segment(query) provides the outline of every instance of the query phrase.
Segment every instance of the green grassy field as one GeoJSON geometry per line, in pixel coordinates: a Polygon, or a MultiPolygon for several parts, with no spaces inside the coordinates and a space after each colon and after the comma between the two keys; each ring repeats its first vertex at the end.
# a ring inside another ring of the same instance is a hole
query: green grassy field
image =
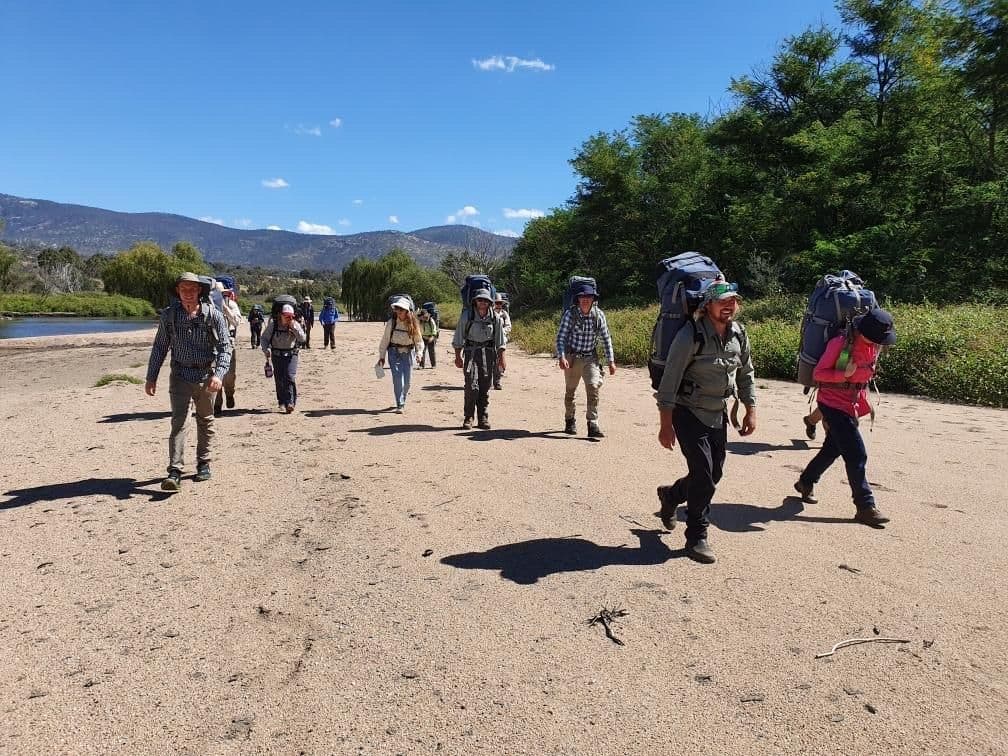
{"type": "Polygon", "coordinates": [[[79,293],[46,295],[32,294],[0,294],[0,312],[13,313],[67,313],[78,316],[109,318],[153,318],[156,314],[154,307],[145,300],[118,295],[109,295],[102,293],[79,293]]]}

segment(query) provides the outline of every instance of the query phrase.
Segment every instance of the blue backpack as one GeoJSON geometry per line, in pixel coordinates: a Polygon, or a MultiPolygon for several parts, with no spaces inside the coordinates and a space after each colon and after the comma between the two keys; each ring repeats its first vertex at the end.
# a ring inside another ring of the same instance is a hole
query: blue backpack
{"type": "Polygon", "coordinates": [[[724,275],[711,258],[692,251],[667,258],[658,263],[656,275],[659,304],[659,312],[652,332],[651,345],[648,367],[653,389],[658,390],[663,375],[670,346],[678,331],[688,322],[692,322],[694,313],[701,301],[703,292],[713,280],[724,280],[724,275]]]}
{"type": "Polygon", "coordinates": [[[818,283],[809,298],[807,309],[802,321],[797,364],[797,381],[806,387],[815,387],[813,372],[829,341],[841,333],[850,329],[853,318],[879,306],[874,293],[865,287],[863,280],[856,274],[846,269],[836,274],[827,274],[818,283]]]}
{"type": "Polygon", "coordinates": [[[424,302],[422,305],[422,309],[429,313],[435,324],[439,325],[439,312],[435,303],[431,301],[432,302],[424,302]]]}
{"type": "Polygon", "coordinates": [[[496,290],[489,277],[484,274],[470,274],[466,276],[464,284],[460,289],[460,295],[462,300],[463,308],[470,307],[474,293],[480,289],[486,289],[490,292],[491,302],[496,295],[496,290]]]}

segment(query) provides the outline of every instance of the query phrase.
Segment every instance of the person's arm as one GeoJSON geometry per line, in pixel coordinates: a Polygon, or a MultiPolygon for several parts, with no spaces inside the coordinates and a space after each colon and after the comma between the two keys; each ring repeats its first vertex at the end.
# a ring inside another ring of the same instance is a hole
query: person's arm
{"type": "Polygon", "coordinates": [[[853,377],[848,377],[843,370],[836,369],[836,363],[846,343],[846,336],[840,335],[830,340],[827,345],[813,372],[813,379],[818,383],[830,384],[831,383],[862,382],[853,377]]]}
{"type": "Polygon", "coordinates": [[[739,432],[743,436],[749,435],[756,430],[756,390],[754,376],[754,366],[752,360],[749,339],[746,331],[742,327],[739,340],[741,365],[736,374],[736,383],[739,399],[746,409],[739,432]]]}
{"type": "Polygon", "coordinates": [[[600,337],[603,344],[603,348],[610,375],[614,375],[616,370],[615,366],[614,352],[611,335],[604,312],[599,309],[600,337]]]}
{"type": "Polygon", "coordinates": [[[564,311],[560,321],[555,346],[559,367],[565,370],[569,368],[569,364],[565,357],[565,352],[571,326],[571,310],[569,309],[564,311]]]}
{"type": "Polygon", "coordinates": [[[385,326],[382,338],[381,338],[378,350],[379,358],[380,363],[383,365],[389,345],[393,327],[394,327],[394,320],[387,320],[385,326]]]}
{"type": "Polygon", "coordinates": [[[452,340],[452,345],[458,355],[464,346],[465,342],[465,333],[468,326],[469,318],[468,308],[463,308],[457,323],[452,340]]]}
{"type": "Polygon", "coordinates": [[[683,324],[670,345],[661,382],[655,396],[659,412],[660,425],[658,437],[660,445],[669,449],[674,447],[676,439],[672,416],[675,405],[675,400],[686,371],[695,356],[695,335],[694,326],[698,328],[698,324],[683,324]]]}
{"type": "Polygon", "coordinates": [[[269,358],[271,354],[271,350],[270,346],[275,328],[275,323],[272,317],[269,320],[261,337],[260,344],[262,350],[266,357],[269,358]]]}
{"type": "Polygon", "coordinates": [[[170,348],[170,328],[166,325],[167,318],[173,316],[171,308],[167,307],[162,311],[158,327],[149,358],[145,388],[145,393],[151,396],[155,394],[157,381],[160,369],[170,348]]]}
{"type": "Polygon", "coordinates": [[[303,342],[306,338],[305,326],[304,327],[296,322],[292,321],[291,328],[295,335],[297,341],[303,342]]]}
{"type": "Polygon", "coordinates": [[[213,313],[211,317],[211,326],[214,330],[216,335],[216,366],[214,375],[209,385],[210,391],[219,390],[220,384],[214,388],[214,383],[221,384],[224,376],[229,371],[233,353],[233,346],[227,322],[222,314],[213,313]]]}

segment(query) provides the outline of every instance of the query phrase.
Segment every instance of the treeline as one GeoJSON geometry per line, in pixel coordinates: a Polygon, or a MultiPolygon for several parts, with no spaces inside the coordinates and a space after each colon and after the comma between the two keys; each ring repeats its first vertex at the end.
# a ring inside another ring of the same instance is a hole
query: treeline
{"type": "Polygon", "coordinates": [[[422,268],[402,249],[394,249],[381,258],[374,260],[356,258],[342,270],[342,299],[349,314],[354,320],[381,320],[389,316],[388,298],[393,294],[409,294],[417,305],[427,301],[446,301],[458,295],[455,285],[443,271],[422,268]]]}
{"type": "Polygon", "coordinates": [[[891,301],[1008,300],[1008,155],[1004,133],[1008,115],[1008,5],[1002,0],[961,0],[945,5],[904,0],[845,0],[839,4],[842,28],[815,28],[786,40],[767,69],[731,80],[734,108],[713,119],[681,114],[637,116],[625,131],[598,134],[585,142],[570,162],[579,176],[576,192],[564,207],[529,223],[502,275],[514,301],[527,306],[555,305],[570,273],[594,274],[607,302],[639,303],[654,300],[654,265],[661,258],[692,248],[709,254],[752,295],[807,292],[823,272],[851,267],[891,301]]]}

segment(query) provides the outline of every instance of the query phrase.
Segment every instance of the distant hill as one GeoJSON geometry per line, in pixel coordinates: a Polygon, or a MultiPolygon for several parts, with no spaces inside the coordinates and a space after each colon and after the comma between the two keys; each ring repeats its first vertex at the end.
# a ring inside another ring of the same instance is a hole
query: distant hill
{"type": "Polygon", "coordinates": [[[422,265],[436,266],[443,257],[470,244],[488,245],[503,252],[510,252],[517,239],[497,235],[469,226],[437,226],[411,232],[379,231],[345,235],[313,235],[282,231],[235,229],[178,215],[162,213],[123,213],[96,208],[0,194],[0,217],[6,222],[1,239],[11,243],[36,243],[53,246],[68,245],[83,255],[117,252],[128,248],[138,241],[153,240],[167,250],[179,240],[189,241],[200,249],[205,259],[233,264],[296,270],[304,269],[339,270],[356,257],[377,258],[396,247],[403,249],[422,265]]]}

